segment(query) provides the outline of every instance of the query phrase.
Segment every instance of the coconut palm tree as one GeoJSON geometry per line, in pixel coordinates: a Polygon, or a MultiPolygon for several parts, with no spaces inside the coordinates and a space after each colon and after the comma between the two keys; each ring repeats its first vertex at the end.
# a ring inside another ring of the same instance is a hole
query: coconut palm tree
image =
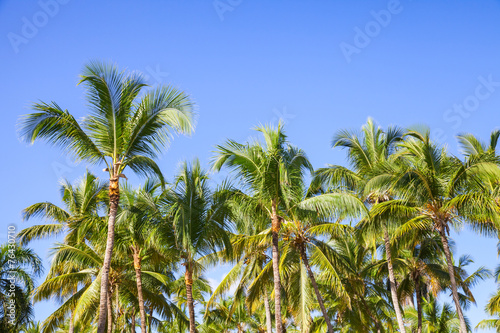
{"type": "Polygon", "coordinates": [[[313,168],[303,151],[293,146],[288,142],[281,121],[276,128],[271,126],[259,126],[254,129],[261,133],[264,139],[264,143],[257,141],[241,144],[229,139],[225,144],[217,146],[216,155],[213,162],[213,168],[219,172],[224,166],[237,172],[237,177],[247,194],[253,197],[267,212],[268,217],[271,221],[272,237],[272,257],[275,303],[275,324],[277,333],[283,333],[281,313],[281,285],[279,267],[279,232],[281,228],[282,218],[279,214],[280,207],[287,198],[293,195],[294,186],[289,186],[297,182],[301,182],[306,171],[313,172],[313,168]]]}
{"type": "Polygon", "coordinates": [[[213,304],[212,309],[205,310],[204,318],[205,318],[202,331],[218,330],[218,332],[229,332],[236,329],[238,333],[244,332],[249,328],[250,324],[253,320],[248,308],[246,307],[243,295],[240,294],[241,300],[238,301],[236,307],[234,304],[234,297],[222,299],[218,302],[213,304]]]}
{"type": "MultiPolygon", "coordinates": [[[[361,198],[371,205],[391,199],[392,193],[385,187],[376,187],[369,184],[370,180],[375,176],[386,172],[386,168],[393,163],[396,144],[402,139],[404,133],[399,127],[390,127],[384,132],[370,117],[366,124],[362,126],[361,134],[346,130],[342,130],[336,133],[332,141],[332,148],[339,147],[346,149],[352,169],[337,165],[333,165],[317,170],[317,179],[330,188],[345,188],[357,192],[361,198]]],[[[388,230],[388,224],[392,221],[388,219],[380,219],[376,217],[365,221],[363,228],[367,233],[371,231],[373,238],[381,234],[385,244],[391,294],[391,298],[393,303],[400,331],[404,333],[405,329],[399,303],[393,267],[391,249],[389,245],[390,237],[388,230]]]]}
{"type": "Polygon", "coordinates": [[[438,146],[431,141],[429,131],[408,131],[406,140],[400,144],[399,158],[400,164],[398,168],[373,178],[372,183],[378,186],[389,186],[397,195],[396,199],[379,203],[372,208],[373,215],[383,218],[391,217],[400,221],[406,221],[399,229],[396,236],[408,233],[417,228],[424,230],[435,230],[440,236],[446,260],[452,294],[458,316],[460,320],[461,333],[467,332],[466,324],[463,314],[458,293],[458,286],[453,263],[452,255],[449,244],[449,231],[452,226],[459,227],[463,221],[475,228],[484,232],[494,232],[494,224],[498,219],[498,209],[488,192],[484,190],[483,180],[498,176],[498,167],[494,160],[482,159],[468,159],[464,162],[455,157],[448,155],[445,149],[438,146]]]}
{"type": "MultiPolygon", "coordinates": [[[[18,233],[18,237],[21,244],[26,244],[31,241],[45,238],[65,233],[64,243],[70,245],[75,245],[90,239],[91,235],[100,234],[98,227],[102,225],[102,217],[98,215],[104,212],[106,208],[104,200],[106,195],[105,191],[107,184],[101,181],[94,175],[87,171],[84,177],[74,185],[65,180],[61,182],[60,191],[62,195],[62,200],[65,207],[63,208],[49,202],[42,202],[31,205],[23,210],[23,217],[26,221],[36,217],[45,219],[53,223],[47,223],[33,226],[23,229],[18,233]]],[[[58,291],[60,297],[68,297],[75,293],[77,289],[77,285],[73,285],[67,284],[63,290],[58,291]]],[[[68,333],[74,333],[73,315],[70,315],[68,333]]]]}
{"type": "Polygon", "coordinates": [[[416,299],[417,323],[417,333],[422,333],[422,299],[426,294],[430,292],[436,297],[442,289],[442,281],[448,277],[441,244],[438,234],[426,237],[418,234],[414,241],[407,246],[401,246],[394,260],[395,269],[401,276],[398,291],[401,299],[408,299],[410,304],[413,304],[413,300],[414,294],[416,299]]]}
{"type": "Polygon", "coordinates": [[[62,181],[60,187],[61,198],[65,207],[61,207],[49,202],[42,202],[31,205],[23,210],[23,219],[27,221],[33,218],[42,218],[51,222],[43,224],[31,226],[20,231],[17,236],[21,244],[26,244],[34,240],[43,239],[61,234],[65,234],[64,242],[68,244],[76,244],[85,240],[91,234],[95,232],[96,219],[102,219],[98,214],[103,213],[106,206],[104,201],[106,194],[105,190],[108,184],[101,181],[93,174],[87,171],[83,178],[74,185],[66,180],[62,181]]]}
{"type": "MultiPolygon", "coordinates": [[[[340,264],[337,254],[322,240],[325,236],[332,238],[345,236],[346,232],[354,232],[349,226],[329,221],[336,215],[342,217],[350,217],[354,218],[368,216],[368,211],[364,204],[355,195],[346,192],[328,193],[313,195],[311,186],[306,190],[304,182],[291,185],[297,187],[302,190],[302,194],[284,201],[282,233],[282,262],[279,267],[292,266],[288,257],[303,267],[298,268],[296,273],[289,274],[293,279],[300,276],[307,276],[311,284],[329,333],[333,333],[333,327],[323,301],[316,278],[310,263],[310,255],[323,271],[330,273],[327,282],[336,293],[346,297],[346,292],[338,272],[331,265],[332,260],[340,264]]],[[[300,282],[303,288],[294,288],[289,284],[291,300],[300,299],[300,297],[294,297],[294,291],[306,291],[306,287],[300,282]]],[[[301,330],[305,330],[309,321],[304,315],[305,309],[301,310],[301,330]]],[[[301,193],[297,189],[294,193],[301,193]]],[[[308,302],[300,302],[304,305],[308,302]]],[[[324,274],[325,279],[328,274],[324,274]]]]}
{"type": "MultiPolygon", "coordinates": [[[[106,231],[104,227],[103,232],[95,238],[100,240],[100,244],[88,244],[84,242],[74,245],[58,244],[52,249],[53,257],[50,270],[45,280],[34,292],[34,301],[48,300],[54,297],[62,299],[62,304],[43,323],[44,332],[48,333],[53,332],[64,323],[68,313],[71,313],[71,320],[74,324],[74,330],[78,331],[85,327],[95,325],[99,306],[99,294],[102,272],[102,250],[105,246],[104,237],[106,231]],[[68,296],[67,289],[77,291],[68,296]]],[[[108,315],[107,330],[111,333],[113,326],[118,327],[119,317],[121,313],[120,304],[138,309],[136,273],[128,253],[121,252],[118,246],[113,257],[110,275],[110,282],[107,307],[108,315]],[[113,314],[112,301],[117,309],[113,314]]],[[[180,311],[165,295],[162,285],[164,281],[160,282],[158,276],[163,277],[169,275],[165,270],[165,263],[169,264],[168,261],[144,264],[144,283],[146,287],[143,291],[144,301],[164,318],[169,319],[175,318],[180,311]]],[[[135,319],[135,309],[130,316],[135,319]]],[[[107,225],[104,220],[100,227],[107,225]]]]}
{"type": "Polygon", "coordinates": [[[165,205],[167,212],[165,227],[165,233],[169,234],[174,230],[175,246],[179,252],[182,264],[185,268],[185,286],[190,324],[190,332],[194,333],[196,329],[193,294],[193,279],[200,274],[203,268],[198,259],[203,256],[215,252],[220,249],[231,250],[231,243],[228,235],[230,212],[227,202],[232,194],[229,186],[226,182],[214,191],[209,188],[209,180],[208,175],[201,167],[199,161],[195,160],[192,164],[183,163],[174,181],[174,186],[165,196],[165,205]]]}
{"type": "Polygon", "coordinates": [[[25,326],[34,318],[33,307],[30,301],[30,295],[34,287],[34,279],[42,273],[43,269],[41,260],[37,254],[31,249],[19,245],[15,243],[8,242],[0,245],[0,331],[8,333],[18,332],[24,324],[25,326]]]}
{"type": "MultiPolygon", "coordinates": [[[[461,324],[456,312],[452,310],[452,306],[446,303],[439,305],[436,299],[431,294],[428,300],[424,299],[422,309],[423,307],[422,332],[425,333],[435,333],[439,332],[450,333],[457,333],[461,331],[461,324]]],[[[405,314],[412,328],[417,327],[417,319],[416,310],[410,307],[405,314]]],[[[467,318],[465,318],[466,326],[467,331],[471,331],[471,327],[467,318]]]]}
{"type": "Polygon", "coordinates": [[[109,273],[114,241],[114,227],[120,197],[119,179],[124,176],[123,172],[128,167],[141,174],[155,174],[163,180],[161,172],[153,158],[168,144],[171,132],[184,133],[191,133],[193,125],[192,101],[185,93],[168,86],[158,88],[139,97],[146,85],[143,76],[134,72],[129,73],[119,70],[113,65],[97,62],[91,62],[84,67],[80,83],[86,86],[86,98],[90,107],[90,114],[81,121],[77,121],[74,116],[54,102],[50,103],[40,102],[33,105],[35,112],[24,116],[20,121],[20,130],[22,138],[32,143],[40,139],[61,147],[78,160],[104,164],[109,175],[109,208],[108,231],[100,294],[98,333],[103,333],[106,327],[107,297],[109,273]]]}
{"type": "Polygon", "coordinates": [[[160,199],[160,194],[158,190],[161,184],[157,181],[153,180],[148,180],[142,188],[136,190],[126,187],[122,190],[120,210],[117,216],[117,243],[114,247],[118,247],[123,253],[128,253],[133,262],[136,282],[139,307],[141,329],[142,333],[146,333],[146,327],[147,319],[144,301],[142,281],[143,269],[142,264],[145,259],[148,262],[160,262],[164,263],[172,262],[174,257],[169,256],[169,259],[161,255],[157,250],[161,245],[152,243],[158,243],[158,238],[152,237],[156,222],[161,217],[158,213],[158,202],[160,199]]]}
{"type": "Polygon", "coordinates": [[[262,306],[262,302],[264,303],[266,327],[268,333],[272,333],[272,317],[268,292],[269,288],[272,288],[272,277],[264,269],[270,262],[270,258],[267,253],[270,244],[263,244],[252,241],[252,237],[260,234],[268,219],[261,214],[261,210],[255,208],[253,216],[246,215],[247,209],[241,210],[242,206],[252,200],[236,200],[232,199],[231,205],[233,216],[237,216],[234,220],[240,234],[232,236],[232,253],[228,256],[225,251],[220,251],[201,259],[209,265],[215,265],[223,263],[229,263],[233,265],[231,269],[224,277],[218,286],[216,287],[206,305],[207,309],[206,314],[214,304],[217,298],[221,298],[235,285],[234,297],[228,312],[232,313],[239,306],[241,301],[245,302],[250,313],[253,313],[262,306]],[[256,278],[261,278],[264,282],[259,284],[258,288],[251,288],[256,278]]]}
{"type": "MultiPolygon", "coordinates": [[[[394,332],[397,325],[393,320],[395,314],[390,303],[390,292],[386,288],[381,275],[376,273],[373,269],[374,248],[367,246],[360,239],[360,230],[346,233],[328,240],[327,245],[331,249],[325,259],[317,262],[320,273],[318,277],[320,281],[331,281],[330,275],[336,272],[345,291],[344,293],[337,293],[338,288],[331,287],[329,283],[323,283],[323,293],[325,294],[326,306],[331,317],[335,319],[335,329],[341,332],[362,331],[385,332],[394,332]]],[[[325,326],[322,320],[314,324],[319,327],[325,326]]]]}

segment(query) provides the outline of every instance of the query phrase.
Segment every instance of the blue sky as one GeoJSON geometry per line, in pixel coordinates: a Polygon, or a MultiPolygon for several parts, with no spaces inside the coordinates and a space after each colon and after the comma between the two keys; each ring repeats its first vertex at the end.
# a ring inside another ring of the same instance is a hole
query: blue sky
{"type": "MultiPolygon", "coordinates": [[[[491,131],[498,127],[500,103],[500,0],[468,1],[282,1],[217,0],[213,1],[87,1],[67,0],[15,1],[0,1],[0,63],[3,80],[0,94],[4,105],[0,134],[4,159],[0,165],[4,191],[1,202],[3,214],[1,236],[5,241],[7,225],[12,223],[21,228],[37,222],[21,223],[20,211],[30,204],[45,200],[59,203],[58,180],[63,177],[73,180],[83,175],[85,164],[76,165],[57,149],[41,143],[30,146],[19,141],[16,130],[18,116],[29,112],[30,103],[39,100],[56,102],[80,118],[86,113],[82,87],[76,86],[81,68],[90,58],[116,62],[120,67],[141,71],[148,75],[150,84],[172,84],[190,93],[198,104],[199,120],[193,137],[177,137],[158,163],[170,179],[181,160],[197,157],[207,166],[215,145],[229,138],[242,141],[253,135],[251,129],[254,125],[284,119],[290,140],[307,152],[315,167],[346,163],[344,152],[330,149],[330,141],[335,131],[342,128],[358,128],[371,116],[382,126],[426,124],[436,131],[436,138],[448,145],[451,152],[458,155],[455,133],[470,132],[486,139],[491,131]]],[[[454,236],[459,254],[470,253],[478,264],[493,268],[498,264],[495,240],[483,238],[465,230],[454,236]]],[[[483,306],[496,286],[491,280],[473,289],[479,305],[466,312],[474,325],[483,317],[483,306]]],[[[50,240],[32,244],[42,257],[47,258],[50,240]]],[[[53,309],[53,305],[36,306],[37,319],[44,319],[53,309]]],[[[220,282],[220,273],[211,272],[208,276],[220,282]]],[[[99,175],[101,168],[92,168],[99,175]]],[[[132,178],[137,185],[140,179],[132,178]]]]}

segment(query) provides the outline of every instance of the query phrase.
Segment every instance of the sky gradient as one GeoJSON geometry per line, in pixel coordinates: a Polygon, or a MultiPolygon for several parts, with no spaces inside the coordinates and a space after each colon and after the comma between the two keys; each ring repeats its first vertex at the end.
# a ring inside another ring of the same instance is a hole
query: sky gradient
{"type": "MultiPolygon", "coordinates": [[[[0,63],[3,80],[0,92],[4,106],[0,133],[4,159],[0,165],[3,183],[1,241],[5,241],[7,226],[14,223],[19,229],[41,221],[21,222],[20,210],[40,200],[59,203],[58,179],[76,180],[83,175],[86,164],[76,165],[58,149],[40,142],[32,146],[20,141],[16,129],[19,116],[29,112],[31,103],[39,100],[54,101],[80,118],[87,113],[82,87],[76,85],[83,65],[91,59],[114,61],[119,67],[145,72],[151,85],[172,84],[192,95],[197,104],[199,116],[195,134],[190,137],[177,137],[158,163],[169,180],[181,161],[198,157],[207,168],[215,146],[228,138],[243,141],[256,134],[250,128],[260,123],[276,123],[282,117],[290,142],[304,149],[316,168],[331,164],[346,164],[345,152],[330,147],[333,134],[341,128],[358,129],[371,116],[382,126],[427,124],[433,130],[435,138],[448,146],[451,153],[459,154],[455,137],[457,133],[470,132],[486,140],[490,132],[499,126],[500,94],[500,0],[468,1],[305,1],[263,0],[93,1],[62,0],[20,1],[0,1],[0,63]]],[[[493,270],[498,263],[495,240],[481,237],[465,230],[452,234],[458,254],[470,253],[477,263],[493,270]]],[[[466,312],[474,327],[484,317],[483,306],[496,287],[492,279],[473,289],[479,305],[466,312]]],[[[33,246],[48,264],[48,249],[53,240],[34,242],[33,246]]],[[[36,307],[36,318],[42,320],[55,308],[45,303],[36,307]]],[[[207,274],[214,281],[220,281],[220,272],[207,274]]],[[[102,167],[91,167],[94,172],[103,177],[102,167]]],[[[140,185],[141,179],[129,177],[134,185],[140,185]]],[[[214,175],[214,181],[220,181],[226,174],[214,175]]]]}

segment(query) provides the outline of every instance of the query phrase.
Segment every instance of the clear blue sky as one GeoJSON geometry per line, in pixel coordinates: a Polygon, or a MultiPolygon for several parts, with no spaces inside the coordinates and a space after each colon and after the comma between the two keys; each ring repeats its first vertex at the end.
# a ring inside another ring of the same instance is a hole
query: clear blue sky
{"type": "MultiPolygon", "coordinates": [[[[4,191],[1,202],[3,214],[1,236],[5,241],[7,225],[14,222],[21,229],[29,224],[21,223],[20,210],[33,203],[47,200],[59,203],[58,181],[62,176],[74,181],[84,173],[84,165],[75,166],[57,149],[41,143],[29,146],[18,140],[15,127],[18,117],[29,111],[30,103],[38,100],[55,101],[79,117],[86,114],[82,87],[75,86],[82,67],[89,59],[110,60],[131,70],[138,70],[150,75],[150,84],[171,83],[189,92],[198,104],[199,120],[196,132],[191,138],[178,137],[161,159],[159,164],[170,179],[180,160],[198,157],[207,165],[214,146],[227,138],[243,141],[253,134],[250,128],[259,123],[274,122],[280,117],[285,119],[290,141],[306,150],[315,167],[331,164],[345,164],[344,152],[330,149],[330,141],[334,132],[341,128],[358,128],[371,116],[383,126],[394,124],[405,126],[424,123],[441,132],[439,139],[448,144],[451,152],[458,153],[454,135],[458,132],[471,132],[485,139],[499,125],[500,97],[500,1],[487,0],[479,1],[283,1],[231,0],[209,1],[93,1],[61,0],[56,7],[53,1],[0,1],[0,31],[3,115],[0,132],[3,156],[0,166],[4,191]]],[[[459,254],[470,253],[478,264],[493,268],[497,265],[496,240],[477,237],[466,230],[454,236],[459,254]]],[[[496,286],[491,280],[473,289],[479,304],[466,313],[474,325],[483,317],[483,306],[496,286]]],[[[36,317],[43,320],[53,309],[53,305],[36,306],[36,317]]],[[[46,259],[51,240],[32,245],[46,259]]],[[[213,279],[220,280],[220,274],[209,273],[213,279]]]]}

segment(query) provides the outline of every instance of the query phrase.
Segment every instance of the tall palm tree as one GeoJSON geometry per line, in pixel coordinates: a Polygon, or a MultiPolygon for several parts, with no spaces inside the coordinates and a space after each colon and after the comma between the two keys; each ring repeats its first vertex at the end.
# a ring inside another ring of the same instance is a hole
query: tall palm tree
{"type": "MultiPolygon", "coordinates": [[[[115,247],[132,261],[136,282],[141,330],[145,333],[148,320],[146,310],[143,288],[159,290],[157,283],[161,283],[160,293],[170,294],[170,286],[174,279],[172,269],[179,260],[178,251],[173,248],[172,240],[159,237],[156,231],[163,223],[162,201],[166,192],[161,190],[161,183],[154,179],[148,179],[142,187],[135,189],[126,186],[122,192],[120,204],[120,210],[117,217],[117,243],[115,247]]],[[[172,312],[168,317],[184,317],[176,306],[170,306],[172,312]]],[[[151,323],[151,317],[148,322],[151,323]]]]}
{"type": "Polygon", "coordinates": [[[42,262],[38,255],[31,249],[10,242],[0,245],[0,331],[8,333],[18,332],[23,325],[27,325],[33,318],[33,308],[30,299],[30,295],[34,287],[34,279],[41,274],[43,270],[42,262]]]}
{"type": "MultiPolygon", "coordinates": [[[[457,333],[461,331],[461,326],[460,321],[456,312],[452,310],[450,304],[445,303],[440,306],[434,296],[430,295],[428,300],[424,299],[422,308],[423,308],[422,332],[427,333],[435,333],[439,332],[450,333],[457,333]]],[[[406,316],[412,328],[415,328],[417,321],[416,310],[412,308],[407,310],[406,316]]],[[[471,331],[471,328],[467,318],[465,318],[467,332],[471,331]]]]}
{"type": "Polygon", "coordinates": [[[95,232],[96,220],[102,218],[98,215],[103,212],[106,207],[104,202],[106,183],[102,182],[93,174],[87,171],[83,178],[74,185],[66,180],[62,181],[60,187],[61,198],[65,207],[60,207],[50,202],[42,202],[31,205],[23,210],[23,219],[27,221],[33,218],[42,218],[49,221],[50,223],[35,225],[24,229],[19,232],[17,236],[21,244],[26,244],[32,241],[58,235],[64,233],[65,237],[64,242],[68,244],[76,244],[85,240],[91,234],[95,232]]]}
{"type": "Polygon", "coordinates": [[[225,183],[214,191],[210,190],[208,174],[201,167],[199,161],[195,160],[192,164],[183,163],[175,179],[174,186],[165,197],[165,204],[167,211],[167,221],[165,233],[170,233],[174,229],[175,246],[180,253],[182,264],[185,268],[185,285],[189,315],[191,333],[196,332],[196,326],[192,286],[194,277],[199,275],[203,268],[198,261],[200,257],[222,249],[230,252],[231,248],[230,238],[228,234],[230,213],[227,203],[231,195],[230,187],[225,183]]]}
{"type": "Polygon", "coordinates": [[[444,261],[442,247],[438,234],[425,237],[420,234],[419,237],[407,246],[400,249],[399,254],[395,259],[395,268],[401,275],[401,280],[398,289],[399,294],[404,298],[410,299],[410,303],[413,302],[414,294],[416,299],[417,323],[417,333],[422,333],[422,300],[426,293],[431,292],[435,297],[442,289],[441,283],[447,276],[446,265],[443,265],[444,261]]]}
{"type": "MultiPolygon", "coordinates": [[[[151,237],[151,232],[155,226],[154,220],[156,211],[149,209],[159,198],[157,191],[161,184],[152,180],[148,180],[142,188],[135,190],[125,187],[121,197],[121,208],[117,218],[117,235],[119,235],[117,247],[118,247],[132,258],[137,288],[140,318],[141,332],[146,333],[146,312],[144,302],[143,292],[142,263],[145,259],[152,262],[159,254],[151,244],[156,239],[151,237]]],[[[165,262],[168,260],[161,260],[165,262]]]]}
{"type": "Polygon", "coordinates": [[[158,88],[139,97],[146,85],[143,76],[137,73],[120,71],[113,65],[97,62],[91,62],[84,67],[80,82],[86,86],[86,98],[90,107],[90,114],[80,122],[54,102],[50,103],[41,102],[33,105],[35,112],[22,117],[20,122],[21,136],[32,144],[35,140],[41,139],[55,145],[59,146],[79,160],[104,164],[109,175],[109,212],[107,242],[104,260],[100,296],[98,333],[105,332],[109,273],[114,241],[114,227],[120,197],[119,182],[127,165],[135,172],[146,174],[155,174],[163,180],[161,172],[153,158],[168,144],[171,132],[190,133],[193,126],[192,102],[185,93],[168,86],[158,88]]]}
{"type": "Polygon", "coordinates": [[[394,315],[391,305],[386,299],[390,299],[390,293],[388,293],[380,275],[375,274],[372,268],[373,260],[373,248],[360,242],[358,232],[347,233],[341,237],[335,237],[326,243],[333,251],[327,252],[326,263],[322,260],[316,263],[320,270],[319,279],[327,281],[332,279],[328,276],[335,272],[339,275],[345,292],[339,293],[327,284],[323,284],[326,306],[332,318],[335,318],[335,328],[341,332],[359,331],[388,332],[394,331],[393,319],[394,315]]]}
{"type": "MultiPolygon", "coordinates": [[[[233,285],[237,288],[234,291],[234,297],[229,309],[231,314],[239,305],[241,301],[246,302],[248,310],[252,313],[261,306],[263,301],[265,310],[266,328],[268,333],[272,333],[272,318],[268,292],[270,285],[272,289],[272,279],[262,279],[266,281],[260,284],[260,288],[254,288],[251,297],[248,297],[250,289],[256,278],[261,277],[265,266],[269,264],[269,257],[267,251],[269,248],[269,244],[257,244],[251,239],[262,232],[267,220],[266,215],[262,216],[262,211],[258,209],[253,210],[255,214],[248,216],[246,209],[240,209],[253,200],[245,200],[249,198],[241,200],[232,199],[231,206],[233,214],[233,219],[240,234],[232,236],[232,253],[228,256],[224,250],[205,257],[201,260],[210,265],[216,265],[222,263],[231,263],[233,266],[213,292],[206,305],[208,311],[212,307],[217,298],[221,297],[230,290],[233,285]]],[[[269,278],[269,273],[265,276],[269,278]]]]}
{"type": "Polygon", "coordinates": [[[216,156],[213,162],[213,168],[218,171],[225,167],[235,170],[246,192],[257,200],[266,211],[271,221],[272,237],[272,259],[274,283],[275,307],[275,324],[277,333],[283,333],[283,328],[281,314],[281,286],[279,266],[279,233],[281,228],[282,218],[279,214],[280,207],[287,198],[293,195],[294,187],[289,185],[302,181],[304,173],[308,171],[312,173],[313,169],[304,152],[289,143],[283,129],[283,124],[279,123],[276,128],[269,126],[259,126],[254,129],[261,133],[264,139],[264,143],[257,141],[241,144],[229,139],[224,145],[217,146],[216,156]]]}
{"type": "MultiPolygon", "coordinates": [[[[101,268],[103,259],[102,250],[105,246],[104,229],[102,234],[92,240],[88,244],[84,242],[74,245],[58,244],[52,249],[53,257],[50,270],[45,280],[34,292],[34,301],[48,300],[54,297],[60,298],[64,296],[62,305],[52,313],[43,323],[44,332],[48,333],[53,332],[64,323],[67,314],[71,313],[71,319],[74,323],[74,328],[76,332],[87,326],[92,326],[96,324],[99,305],[99,294],[102,272],[101,268]],[[65,290],[78,290],[67,298],[65,290]]],[[[138,307],[136,273],[127,252],[123,253],[121,247],[117,247],[112,261],[108,294],[109,302],[107,308],[109,321],[107,328],[110,333],[113,327],[118,328],[120,312],[119,307],[113,316],[111,299],[117,308],[121,303],[134,308],[138,307]]],[[[166,275],[164,268],[166,261],[154,265],[145,265],[144,284],[148,287],[143,290],[143,299],[163,317],[170,319],[177,316],[178,309],[165,295],[161,287],[165,281],[162,277],[166,275]]],[[[135,317],[135,309],[131,315],[135,317]]],[[[103,220],[101,227],[106,225],[103,220]]]]}
{"type": "MultiPolygon", "coordinates": [[[[101,233],[98,228],[102,225],[102,217],[98,215],[103,212],[106,207],[104,201],[106,195],[105,191],[107,184],[98,180],[96,176],[87,171],[84,177],[74,186],[66,180],[61,182],[60,191],[62,195],[62,200],[65,207],[63,208],[49,202],[42,202],[31,205],[23,210],[23,217],[25,221],[37,217],[50,221],[48,223],[32,226],[19,231],[18,236],[21,244],[26,244],[34,240],[41,239],[60,234],[65,233],[64,243],[70,245],[75,245],[85,241],[90,241],[89,236],[101,233]]],[[[59,293],[60,297],[69,297],[75,293],[78,285],[68,284],[59,293]]],[[[74,333],[74,328],[73,315],[70,315],[68,333],[74,333]]]]}
{"type": "Polygon", "coordinates": [[[493,232],[494,225],[493,221],[498,221],[498,208],[484,189],[483,180],[493,176],[498,177],[498,167],[493,159],[468,159],[464,162],[455,157],[449,155],[444,148],[439,147],[431,141],[429,131],[409,131],[406,139],[400,146],[400,165],[397,169],[375,178],[372,182],[390,186],[397,194],[397,199],[379,203],[373,208],[374,214],[384,218],[390,216],[401,221],[407,221],[399,228],[398,235],[410,232],[416,228],[436,231],[440,236],[446,260],[452,294],[458,316],[460,320],[460,333],[467,333],[467,327],[460,304],[458,288],[449,241],[449,230],[451,226],[459,226],[463,221],[475,228],[484,232],[493,232]]]}
{"type": "MultiPolygon", "coordinates": [[[[340,131],[333,137],[332,148],[339,147],[347,149],[348,157],[352,169],[336,165],[332,165],[317,170],[317,178],[329,186],[335,188],[346,188],[357,192],[370,205],[386,201],[391,199],[392,194],[387,188],[381,187],[368,186],[371,179],[375,176],[386,172],[385,168],[394,163],[394,154],[396,145],[402,138],[404,133],[399,127],[390,127],[385,131],[378,127],[374,121],[369,118],[366,124],[362,126],[361,134],[345,130],[340,131]]],[[[385,245],[392,302],[395,310],[400,332],[406,332],[398,298],[393,266],[388,227],[389,219],[378,219],[376,216],[373,220],[365,220],[370,223],[365,224],[364,230],[376,231],[374,237],[381,232],[385,245]]]]}
{"type": "MultiPolygon", "coordinates": [[[[314,196],[312,187],[306,188],[303,181],[299,183],[289,185],[298,188],[295,193],[300,195],[288,198],[284,203],[283,216],[283,244],[282,249],[283,263],[287,262],[287,255],[293,256],[293,251],[301,259],[297,260],[302,264],[313,288],[314,292],[329,333],[333,333],[333,327],[324,304],[317,281],[309,260],[309,253],[322,267],[329,266],[330,260],[337,255],[322,239],[322,236],[337,237],[344,237],[346,232],[353,232],[349,226],[330,222],[333,217],[349,217],[356,218],[369,216],[367,208],[355,195],[345,192],[324,193],[314,196]]],[[[335,269],[330,269],[328,284],[340,294],[345,294],[345,290],[335,269]]],[[[298,276],[303,271],[299,269],[298,276]]],[[[306,329],[301,325],[302,331],[306,329]]]]}
{"type": "Polygon", "coordinates": [[[240,293],[241,300],[238,301],[236,307],[234,304],[234,297],[223,299],[213,305],[213,308],[205,310],[204,319],[205,317],[204,324],[205,328],[201,332],[212,329],[218,329],[219,331],[226,332],[236,329],[238,333],[242,333],[245,332],[249,325],[253,320],[248,308],[246,306],[242,295],[240,293]]]}

